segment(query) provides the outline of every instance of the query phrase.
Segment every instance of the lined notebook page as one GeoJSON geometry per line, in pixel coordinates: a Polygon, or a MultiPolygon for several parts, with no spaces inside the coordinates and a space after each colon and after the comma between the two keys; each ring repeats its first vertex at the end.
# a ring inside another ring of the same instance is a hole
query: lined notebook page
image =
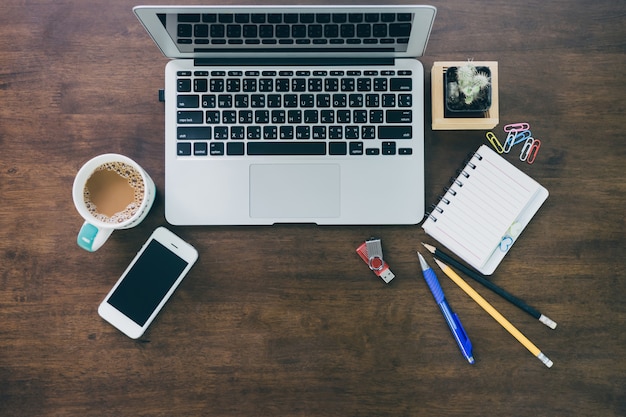
{"type": "Polygon", "coordinates": [[[532,201],[538,192],[546,189],[489,148],[483,144],[471,158],[422,226],[426,232],[477,269],[485,265],[513,224],[532,201]]]}

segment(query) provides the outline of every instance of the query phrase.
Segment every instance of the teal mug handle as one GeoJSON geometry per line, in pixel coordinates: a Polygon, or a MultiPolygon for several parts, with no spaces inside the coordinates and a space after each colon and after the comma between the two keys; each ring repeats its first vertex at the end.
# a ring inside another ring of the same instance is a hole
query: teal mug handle
{"type": "Polygon", "coordinates": [[[84,222],[78,234],[77,241],[78,246],[90,252],[94,252],[101,247],[112,233],[114,229],[104,228],[99,228],[88,222],[84,222]]]}

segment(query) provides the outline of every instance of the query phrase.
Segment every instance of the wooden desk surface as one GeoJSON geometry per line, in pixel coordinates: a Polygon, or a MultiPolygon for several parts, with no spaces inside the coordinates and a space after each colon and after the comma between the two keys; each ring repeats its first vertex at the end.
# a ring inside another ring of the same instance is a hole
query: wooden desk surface
{"type": "MultiPolygon", "coordinates": [[[[163,105],[156,100],[163,81],[164,59],[130,10],[134,1],[112,0],[104,7],[93,2],[4,0],[0,20],[0,356],[0,416],[622,416],[626,415],[626,301],[625,166],[624,110],[626,54],[625,2],[612,0],[543,2],[433,1],[439,11],[423,63],[428,73],[433,61],[474,59],[499,61],[500,125],[527,120],[543,143],[535,165],[525,165],[510,154],[506,157],[549,189],[550,197],[491,279],[559,322],[553,331],[483,288],[475,287],[555,362],[551,370],[544,366],[446,278],[440,279],[450,302],[462,318],[475,346],[476,365],[470,366],[462,358],[420,274],[415,252],[421,240],[431,242],[419,225],[390,227],[317,227],[297,224],[272,227],[170,227],[198,248],[201,259],[142,340],[132,341],[97,317],[97,306],[153,228],[165,224],[163,204],[163,105]],[[104,152],[120,152],[137,160],[151,173],[161,193],[148,219],[135,229],[115,233],[103,249],[91,255],[75,246],[75,235],[82,222],[71,201],[71,185],[76,171],[87,159],[104,152]],[[390,286],[375,278],[353,251],[369,235],[382,238],[386,256],[397,276],[390,286]]],[[[433,202],[465,155],[484,141],[484,132],[434,132],[426,126],[426,201],[433,202]]]]}

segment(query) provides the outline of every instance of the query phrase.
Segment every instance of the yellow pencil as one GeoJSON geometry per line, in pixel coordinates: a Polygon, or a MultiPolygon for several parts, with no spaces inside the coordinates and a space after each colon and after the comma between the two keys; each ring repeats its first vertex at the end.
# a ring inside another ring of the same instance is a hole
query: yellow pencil
{"type": "Polygon", "coordinates": [[[549,369],[554,363],[546,356],[527,338],[503,316],[459,276],[455,271],[436,258],[435,261],[446,275],[453,281],[489,314],[513,336],[535,356],[545,364],[549,369]]]}

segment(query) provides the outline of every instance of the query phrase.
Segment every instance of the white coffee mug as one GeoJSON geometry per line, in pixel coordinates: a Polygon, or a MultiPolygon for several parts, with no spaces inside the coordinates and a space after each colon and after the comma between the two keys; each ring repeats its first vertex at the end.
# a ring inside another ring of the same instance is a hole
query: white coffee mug
{"type": "Polygon", "coordinates": [[[85,220],[78,234],[77,242],[80,247],[91,252],[95,251],[101,247],[114,230],[131,228],[139,224],[147,215],[155,199],[156,189],[154,182],[143,168],[130,158],[117,154],[104,154],[95,157],[84,164],[77,173],[73,185],[73,201],[78,212],[85,220]]]}

